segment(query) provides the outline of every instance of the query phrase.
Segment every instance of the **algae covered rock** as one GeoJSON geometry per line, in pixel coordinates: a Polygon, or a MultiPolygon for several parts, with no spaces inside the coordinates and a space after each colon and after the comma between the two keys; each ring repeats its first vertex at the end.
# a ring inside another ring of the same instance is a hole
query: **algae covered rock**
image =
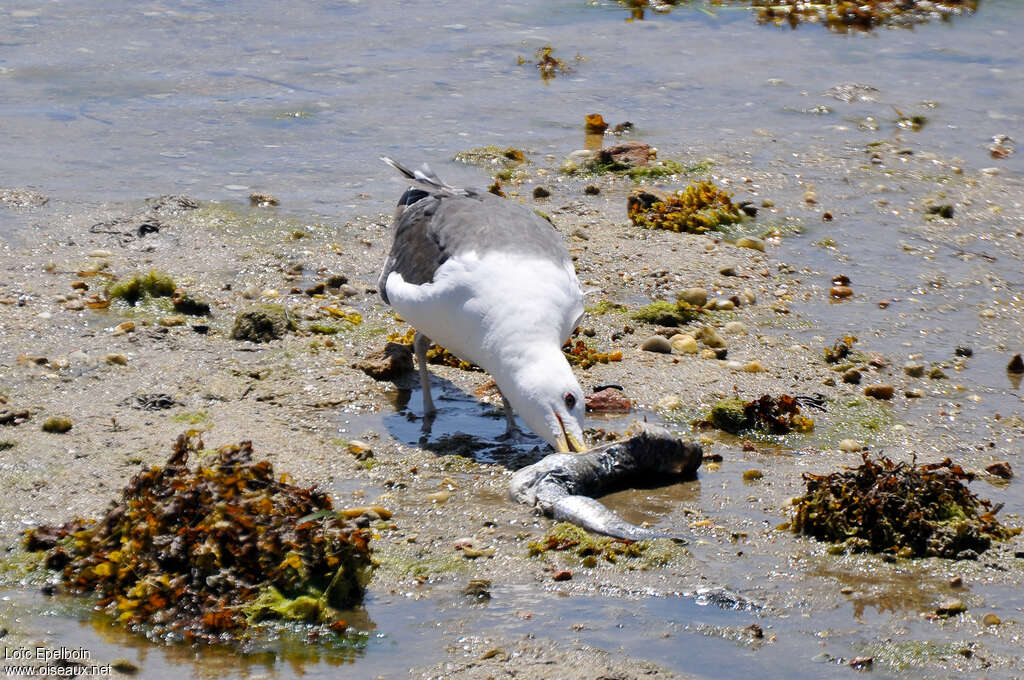
{"type": "Polygon", "coordinates": [[[664,326],[682,326],[699,317],[704,310],[681,299],[674,302],[670,302],[662,300],[657,300],[630,313],[632,319],[647,323],[664,326]]]}
{"type": "Polygon", "coordinates": [[[289,331],[295,330],[296,326],[286,308],[280,304],[258,304],[245,309],[237,315],[230,337],[235,340],[245,340],[259,343],[268,342],[281,338],[289,331]]]}
{"type": "Polygon", "coordinates": [[[731,433],[736,434],[747,428],[747,418],[745,410],[745,402],[740,399],[731,398],[721,400],[714,405],[707,418],[715,428],[731,433]]]}
{"type": "Polygon", "coordinates": [[[360,602],[371,570],[368,543],[371,533],[346,513],[333,510],[330,497],[312,488],[297,487],[276,474],[268,461],[253,462],[251,442],[222,447],[213,455],[200,457],[204,444],[195,431],[180,436],[165,467],[155,466],[133,478],[100,521],[75,519],[61,526],[46,526],[27,531],[26,548],[46,551],[45,565],[61,571],[61,581],[71,592],[98,594],[97,607],[124,625],[188,640],[221,643],[240,638],[251,623],[267,618],[292,619],[332,627],[338,620],[338,610],[360,602]],[[189,467],[190,457],[200,458],[199,465],[189,467]]]}
{"type": "Polygon", "coordinates": [[[758,431],[774,435],[786,434],[792,431],[808,432],[814,429],[814,421],[801,413],[799,402],[801,398],[817,404],[816,400],[803,397],[797,398],[784,394],[776,397],[766,394],[757,399],[746,401],[736,398],[729,398],[718,401],[709,413],[705,421],[698,421],[697,425],[708,424],[717,429],[734,434],[738,434],[745,431],[758,431]]]}
{"type": "Polygon", "coordinates": [[[410,346],[399,342],[388,342],[383,349],[371,353],[362,361],[356,364],[357,368],[376,380],[394,380],[413,372],[412,350],[410,346]]]}
{"type": "Polygon", "coordinates": [[[793,531],[836,543],[855,545],[856,549],[918,557],[970,558],[988,549],[993,540],[1005,540],[1020,533],[1022,529],[1005,527],[995,517],[998,508],[971,492],[964,483],[974,477],[947,458],[942,462],[917,466],[903,462],[897,463],[885,457],[873,460],[863,453],[862,465],[826,475],[803,474],[807,493],[794,502],[795,513],[791,526],[793,531]]]}

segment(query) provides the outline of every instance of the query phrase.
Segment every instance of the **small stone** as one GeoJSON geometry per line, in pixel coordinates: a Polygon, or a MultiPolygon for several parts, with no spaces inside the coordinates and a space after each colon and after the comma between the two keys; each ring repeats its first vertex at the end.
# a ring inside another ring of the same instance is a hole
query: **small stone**
{"type": "Polygon", "coordinates": [[[714,349],[726,347],[726,343],[717,332],[715,329],[709,326],[705,326],[696,333],[696,338],[702,342],[706,346],[714,349]]]}
{"type": "Polygon", "coordinates": [[[818,201],[818,195],[813,190],[809,190],[804,193],[803,198],[804,202],[810,205],[816,204],[818,201]]]}
{"type": "Polygon", "coordinates": [[[491,585],[491,581],[487,579],[476,578],[470,580],[464,588],[462,592],[465,596],[470,597],[476,600],[490,600],[492,596],[490,591],[491,585]]]}
{"type": "Polygon", "coordinates": [[[105,354],[104,360],[109,364],[125,366],[128,362],[127,357],[123,354],[115,353],[105,354]]]}
{"type": "Polygon", "coordinates": [[[78,299],[69,300],[63,304],[63,308],[71,311],[79,311],[83,310],[85,306],[84,302],[78,299]]]}
{"type": "Polygon", "coordinates": [[[672,346],[669,340],[659,335],[649,337],[640,346],[644,351],[668,354],[672,352],[672,346]]]}
{"type": "Polygon", "coordinates": [[[869,670],[873,665],[873,657],[865,656],[860,656],[852,659],[849,663],[850,667],[856,670],[869,670]]]}
{"type": "Polygon", "coordinates": [[[936,215],[944,219],[951,219],[954,215],[954,206],[951,204],[943,204],[941,205],[932,205],[927,207],[926,213],[930,215],[936,215]]]}
{"type": "Polygon", "coordinates": [[[855,369],[851,369],[842,374],[842,379],[844,383],[853,384],[859,384],[861,381],[861,372],[855,369]]]}
{"type": "Polygon", "coordinates": [[[955,588],[962,588],[964,585],[964,581],[962,577],[958,575],[950,579],[948,583],[950,587],[955,588]]]}
{"type": "Polygon", "coordinates": [[[713,308],[718,311],[729,311],[735,309],[736,305],[732,299],[719,298],[714,301],[713,308]]]}
{"type": "Polygon", "coordinates": [[[110,257],[113,253],[111,251],[103,249],[97,249],[89,252],[88,255],[89,257],[98,258],[110,257]]]}
{"type": "Polygon", "coordinates": [[[126,321],[114,327],[113,331],[113,335],[122,335],[133,332],[135,329],[135,323],[131,321],[126,321]]]}
{"type": "Polygon", "coordinates": [[[383,349],[371,353],[362,361],[354,366],[376,380],[394,380],[412,372],[414,370],[411,346],[400,343],[388,342],[383,349]]]}
{"type": "Polygon", "coordinates": [[[947,379],[947,375],[938,367],[935,367],[928,372],[928,377],[933,380],[947,379]]]}
{"type": "Polygon", "coordinates": [[[680,397],[676,395],[667,395],[660,400],[657,405],[657,409],[668,411],[676,410],[682,407],[683,403],[680,397]]]}
{"type": "Polygon", "coordinates": [[[261,291],[260,295],[263,297],[272,298],[276,298],[280,296],[280,292],[276,289],[269,288],[261,291]]]}
{"type": "Polygon", "coordinates": [[[1017,374],[1024,373],[1024,359],[1021,354],[1018,353],[1012,357],[1007,366],[1007,372],[1017,374]]]}
{"type": "Polygon", "coordinates": [[[833,298],[842,299],[850,297],[853,295],[853,290],[849,286],[839,285],[830,287],[830,294],[833,298]]]}
{"type": "Polygon", "coordinates": [[[543,186],[536,186],[532,192],[533,198],[538,199],[547,198],[551,196],[551,192],[543,186]]]}
{"type": "Polygon", "coordinates": [[[851,453],[860,451],[864,448],[861,443],[854,439],[847,438],[840,441],[838,447],[840,451],[851,453]]]}
{"type": "Polygon", "coordinates": [[[984,468],[986,472],[995,476],[1005,479],[1011,479],[1014,475],[1011,467],[1009,463],[1005,461],[993,462],[984,468]]]}
{"type": "Polygon", "coordinates": [[[882,400],[891,400],[894,395],[894,389],[892,385],[884,384],[877,384],[865,387],[864,394],[869,397],[882,400]]]}
{"type": "Polygon", "coordinates": [[[756,304],[757,300],[757,296],[753,290],[749,288],[745,288],[742,292],[740,296],[744,304],[749,305],[756,304]]]}
{"type": "Polygon", "coordinates": [[[138,665],[126,658],[119,658],[112,661],[110,665],[112,669],[124,674],[135,674],[140,670],[138,665]]]}
{"type": "Polygon", "coordinates": [[[587,195],[597,195],[601,192],[600,188],[596,186],[591,184],[584,187],[584,193],[587,195]]]}
{"type": "Polygon", "coordinates": [[[736,335],[746,334],[746,325],[739,321],[732,321],[725,324],[722,331],[727,334],[736,335]]]}
{"type": "Polygon", "coordinates": [[[572,580],[573,576],[572,572],[568,570],[561,570],[553,574],[552,579],[557,582],[572,580]]]}
{"type": "Polygon", "coordinates": [[[72,429],[72,421],[70,418],[63,416],[52,416],[54,417],[47,418],[42,425],[42,431],[50,433],[64,433],[72,429]]]}
{"type": "Polygon", "coordinates": [[[743,481],[755,481],[759,480],[763,478],[763,472],[757,469],[751,469],[743,472],[742,477],[743,481]]]}
{"type": "Polygon", "coordinates": [[[432,503],[437,504],[442,504],[448,501],[451,497],[451,492],[447,490],[443,490],[438,492],[427,494],[425,498],[432,503]]]}
{"type": "Polygon", "coordinates": [[[348,442],[347,448],[348,452],[354,456],[358,460],[362,461],[373,457],[374,453],[369,444],[361,440],[352,440],[348,442]]]}
{"type": "Polygon", "coordinates": [[[921,389],[913,388],[905,391],[904,396],[908,398],[919,398],[923,397],[923,392],[921,389]]]}
{"type": "Polygon", "coordinates": [[[962,600],[955,598],[942,602],[935,610],[935,614],[943,618],[954,616],[965,612],[969,609],[962,600]]]}
{"type": "Polygon", "coordinates": [[[922,364],[914,362],[906,362],[903,367],[904,373],[909,376],[917,378],[924,376],[925,368],[922,364]]]}
{"type": "Polygon", "coordinates": [[[742,365],[742,371],[749,373],[759,373],[764,371],[764,370],[760,362],[756,360],[753,360],[742,365]]]}
{"type": "Polygon", "coordinates": [[[679,300],[695,306],[702,307],[707,303],[708,295],[706,289],[698,287],[694,287],[685,289],[677,294],[677,300],[679,300]]]}
{"type": "Polygon", "coordinates": [[[185,325],[187,319],[182,315],[169,315],[159,319],[159,325],[166,327],[175,327],[185,325]]]}
{"type": "Polygon", "coordinates": [[[989,613],[984,615],[981,623],[985,626],[999,626],[1002,622],[1000,617],[993,613],[989,613]]]}
{"type": "Polygon", "coordinates": [[[585,411],[593,413],[628,413],[632,407],[631,401],[618,390],[612,387],[609,387],[599,391],[585,396],[585,411]]]}
{"type": "Polygon", "coordinates": [[[700,358],[705,359],[718,359],[717,354],[715,350],[706,348],[706,349],[701,350],[700,354],[700,358]]]}
{"type": "Polygon", "coordinates": [[[752,237],[742,237],[735,242],[735,246],[752,249],[765,253],[766,247],[764,240],[752,237]]]}
{"type": "Polygon", "coordinates": [[[762,208],[771,208],[775,206],[775,204],[773,200],[769,199],[763,199],[761,203],[762,208]]]}
{"type": "Polygon", "coordinates": [[[729,277],[738,276],[735,267],[731,266],[724,266],[719,269],[719,274],[723,276],[729,277]]]}
{"type": "Polygon", "coordinates": [[[964,345],[958,345],[955,349],[955,355],[962,357],[971,357],[973,354],[973,350],[971,347],[964,345]]]}
{"type": "Polygon", "coordinates": [[[692,335],[684,334],[676,334],[669,339],[671,346],[677,352],[687,354],[693,354],[699,351],[698,343],[692,335]]]}

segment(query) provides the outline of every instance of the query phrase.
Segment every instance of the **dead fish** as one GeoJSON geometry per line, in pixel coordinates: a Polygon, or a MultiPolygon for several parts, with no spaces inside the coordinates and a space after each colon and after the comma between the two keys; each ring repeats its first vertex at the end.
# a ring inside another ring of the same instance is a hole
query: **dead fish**
{"type": "Polygon", "coordinates": [[[631,485],[648,486],[693,477],[702,462],[703,452],[700,445],[680,440],[664,428],[637,422],[631,429],[639,432],[628,439],[600,445],[580,454],[553,453],[540,461],[517,471],[510,482],[510,499],[539,508],[544,514],[557,520],[570,522],[592,532],[629,540],[660,538],[684,539],[657,531],[642,528],[626,522],[593,498],[631,485]]]}

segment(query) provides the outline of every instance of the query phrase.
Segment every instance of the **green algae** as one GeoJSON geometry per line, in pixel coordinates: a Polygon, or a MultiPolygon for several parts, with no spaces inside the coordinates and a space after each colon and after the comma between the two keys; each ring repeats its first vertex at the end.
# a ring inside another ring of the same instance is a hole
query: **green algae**
{"type": "Polygon", "coordinates": [[[671,302],[659,300],[633,311],[630,315],[632,319],[656,325],[667,326],[682,326],[698,318],[705,313],[702,308],[690,304],[682,300],[671,302]]]}
{"type": "Polygon", "coordinates": [[[628,569],[649,569],[664,566],[679,559],[685,553],[679,545],[668,539],[658,539],[634,541],[622,540],[590,533],[572,523],[562,522],[554,525],[542,539],[528,544],[528,556],[535,557],[554,552],[564,555],[572,561],[579,561],[581,566],[592,567],[601,562],[621,565],[628,569]]]}
{"type": "MultiPolygon", "coordinates": [[[[527,162],[525,152],[515,147],[503,147],[496,145],[487,145],[480,147],[476,147],[456,154],[452,160],[472,165],[484,167],[491,167],[495,166],[510,170],[522,164],[527,162]]],[[[512,179],[511,174],[505,179],[512,179]]]]}
{"type": "Polygon", "coordinates": [[[120,299],[133,307],[144,298],[171,297],[175,294],[176,287],[172,278],[165,274],[152,270],[146,274],[135,276],[125,280],[116,281],[109,285],[106,291],[108,299],[120,299]]]}
{"type": "Polygon", "coordinates": [[[588,314],[597,315],[602,315],[612,313],[623,313],[627,311],[626,305],[614,302],[606,298],[604,298],[593,305],[586,307],[585,310],[588,314]]]}

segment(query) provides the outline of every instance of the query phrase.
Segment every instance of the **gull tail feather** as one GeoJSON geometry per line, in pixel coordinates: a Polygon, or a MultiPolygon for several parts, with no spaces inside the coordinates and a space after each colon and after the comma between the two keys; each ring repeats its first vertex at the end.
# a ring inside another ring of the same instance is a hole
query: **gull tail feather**
{"type": "Polygon", "coordinates": [[[415,181],[420,184],[431,187],[436,190],[455,191],[454,187],[442,181],[431,169],[425,162],[419,170],[410,170],[393,159],[385,156],[379,159],[395,169],[407,178],[415,181]]]}

